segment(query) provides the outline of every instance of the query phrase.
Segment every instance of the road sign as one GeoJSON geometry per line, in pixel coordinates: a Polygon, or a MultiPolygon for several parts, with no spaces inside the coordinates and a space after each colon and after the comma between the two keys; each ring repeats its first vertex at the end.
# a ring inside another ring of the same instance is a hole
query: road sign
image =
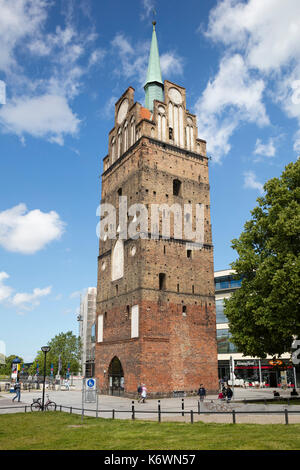
{"type": "Polygon", "coordinates": [[[88,378],[90,379],[86,379],[86,390],[95,390],[96,388],[96,380],[93,378],[88,378]]]}
{"type": "Polygon", "coordinates": [[[83,391],[82,389],[83,395],[83,402],[88,403],[96,403],[97,399],[97,382],[95,378],[89,378],[87,379],[83,379],[83,391]]]}

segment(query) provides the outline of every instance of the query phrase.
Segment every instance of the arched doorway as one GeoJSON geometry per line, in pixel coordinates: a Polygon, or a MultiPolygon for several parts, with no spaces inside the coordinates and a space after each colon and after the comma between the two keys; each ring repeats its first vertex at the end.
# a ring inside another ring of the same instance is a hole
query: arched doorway
{"type": "Polygon", "coordinates": [[[109,394],[111,395],[115,395],[120,396],[124,394],[124,374],[123,370],[122,365],[119,359],[115,356],[112,360],[109,366],[108,372],[109,388],[109,394]]]}

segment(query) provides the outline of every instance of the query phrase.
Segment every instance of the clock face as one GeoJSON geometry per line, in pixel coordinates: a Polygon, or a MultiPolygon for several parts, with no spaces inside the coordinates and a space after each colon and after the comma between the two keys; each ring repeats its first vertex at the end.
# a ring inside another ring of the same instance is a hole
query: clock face
{"type": "Polygon", "coordinates": [[[125,118],[127,114],[129,103],[128,104],[128,99],[124,99],[121,104],[118,111],[117,116],[117,123],[120,124],[122,123],[125,118]]]}
{"type": "Polygon", "coordinates": [[[180,92],[175,88],[170,88],[168,94],[169,97],[171,101],[178,105],[182,103],[182,97],[180,92]]]}

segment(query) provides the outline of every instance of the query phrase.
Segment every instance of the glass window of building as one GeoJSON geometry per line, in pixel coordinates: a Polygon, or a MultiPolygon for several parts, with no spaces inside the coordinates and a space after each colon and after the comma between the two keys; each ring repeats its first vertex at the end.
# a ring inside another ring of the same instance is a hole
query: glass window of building
{"type": "Polygon", "coordinates": [[[241,284],[242,280],[240,279],[234,279],[234,277],[230,275],[231,276],[224,276],[215,278],[215,289],[218,290],[229,289],[233,288],[232,289],[236,288],[241,287],[241,284]]]}
{"type": "Polygon", "coordinates": [[[230,329],[217,329],[217,343],[218,353],[220,354],[229,353],[233,353],[238,352],[237,349],[234,344],[230,342],[230,338],[231,336],[229,330],[230,329]]]}
{"type": "Polygon", "coordinates": [[[228,320],[224,314],[224,301],[223,299],[220,299],[216,300],[216,322],[217,324],[224,323],[228,323],[228,320]]]}

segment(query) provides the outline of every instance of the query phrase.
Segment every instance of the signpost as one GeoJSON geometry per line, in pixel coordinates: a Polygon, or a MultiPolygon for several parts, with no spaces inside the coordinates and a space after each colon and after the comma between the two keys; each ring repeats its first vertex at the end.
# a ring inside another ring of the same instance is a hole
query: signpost
{"type": "Polygon", "coordinates": [[[231,355],[230,357],[230,372],[232,383],[233,401],[234,399],[234,386],[235,382],[234,367],[234,359],[231,355]]]}
{"type": "Polygon", "coordinates": [[[96,403],[96,408],[98,411],[98,405],[97,384],[97,380],[94,378],[85,378],[83,379],[82,388],[82,418],[83,420],[84,408],[84,403],[96,403]]]}

